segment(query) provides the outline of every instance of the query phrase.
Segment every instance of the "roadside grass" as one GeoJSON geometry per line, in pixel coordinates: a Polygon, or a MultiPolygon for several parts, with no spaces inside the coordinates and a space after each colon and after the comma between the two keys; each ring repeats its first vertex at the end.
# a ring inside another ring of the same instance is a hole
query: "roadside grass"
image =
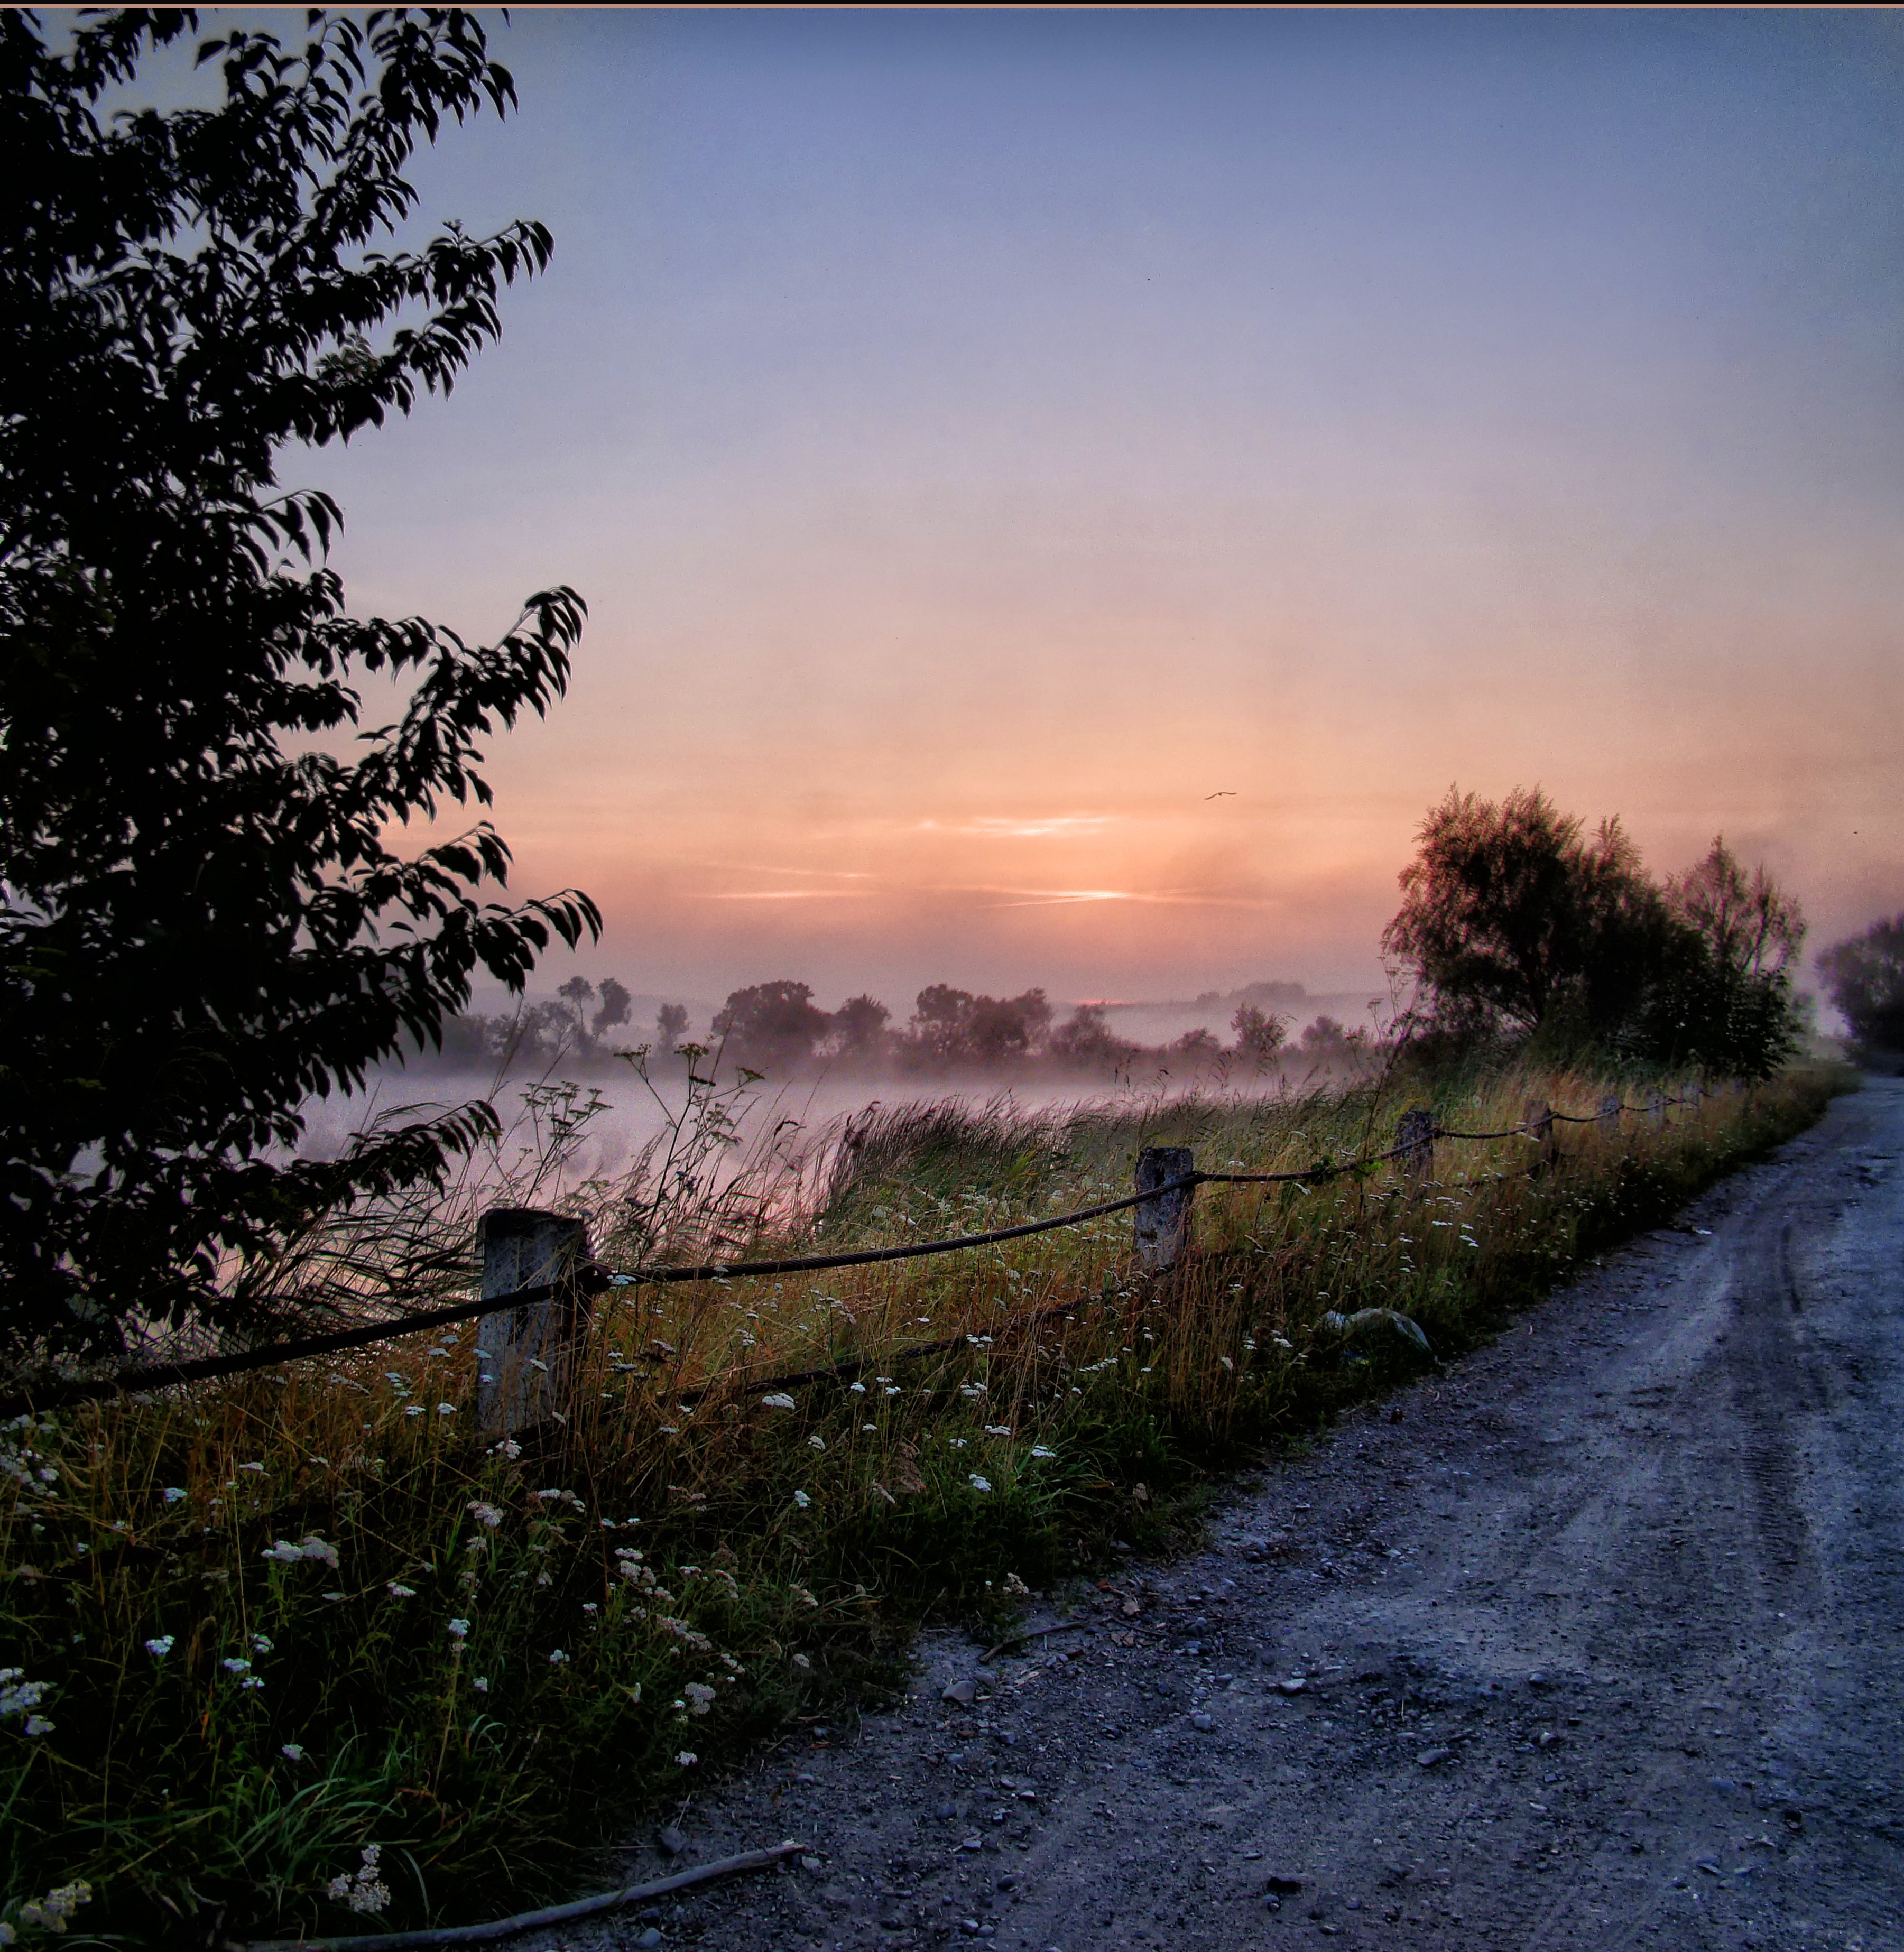
{"type": "MultiPolygon", "coordinates": [[[[1193,1253],[1159,1281],[1133,1272],[1127,1215],[957,1256],[771,1281],[625,1287],[602,1297],[567,1423],[484,1452],[471,1442],[474,1327],[189,1390],[20,1421],[0,1436],[5,1672],[0,1681],[1,1919],[30,1939],[61,1887],[67,1941],[171,1944],[474,1920],[575,1889],[626,1825],[799,1717],[816,1723],[898,1673],[911,1630],[935,1616],[1003,1626],[1027,1591],[1176,1534],[1209,1477],[1315,1431],[1340,1410],[1485,1338],[1593,1253],[1665,1218],[1699,1189],[1812,1122],[1847,1075],[1816,1065],[1649,1121],[1563,1127],[1559,1168],[1532,1173],[1526,1140],[1442,1146],[1424,1181],[1382,1167],[1321,1185],[1200,1189],[1193,1253]],[[848,1361],[861,1369],[783,1390],[776,1373],[848,1361]],[[1432,1356],[1387,1315],[1418,1325],[1432,1356]]],[[[610,1264],[726,1242],[828,1249],[973,1231],[1122,1194],[1142,1143],[1191,1143],[1206,1170],[1287,1170],[1380,1148],[1401,1109],[1426,1100],[1444,1124],[1483,1130],[1515,1123],[1530,1097],[1586,1112],[1617,1080],[1524,1072],[1374,1084],[1337,1095],[1025,1115],[1007,1103],[874,1109],[806,1152],[764,1152],[725,1175],[708,1169],[721,1149],[676,1134],[627,1181],[570,1190],[610,1264]]]]}

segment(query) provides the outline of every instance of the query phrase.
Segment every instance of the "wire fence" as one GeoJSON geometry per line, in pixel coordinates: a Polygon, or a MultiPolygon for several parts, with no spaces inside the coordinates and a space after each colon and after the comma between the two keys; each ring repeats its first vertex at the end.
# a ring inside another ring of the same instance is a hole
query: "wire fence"
{"type": "MultiPolygon", "coordinates": [[[[1643,1112],[1659,1120],[1668,1109],[1699,1103],[1697,1093],[1631,1106],[1610,1097],[1592,1115],[1568,1115],[1540,1106],[1519,1124],[1493,1131],[1467,1132],[1440,1125],[1424,1112],[1404,1114],[1399,1143],[1383,1150],[1280,1172],[1212,1172],[1195,1168],[1115,1200],[1011,1227],[880,1248],[758,1260],[686,1265],[666,1264],[618,1272],[586,1261],[558,1279],[513,1287],[506,1292],[246,1350],[134,1369],[100,1378],[52,1379],[0,1400],[0,1418],[214,1380],[368,1347],[425,1331],[552,1303],[576,1302],[608,1290],[667,1284],[730,1281],[899,1262],[979,1248],[1059,1230],[1190,1193],[1199,1184],[1315,1185],[1399,1162],[1424,1171],[1436,1142],[1488,1143],[1521,1137],[1542,1144],[1545,1159],[1552,1124],[1599,1125],[1643,1112]]],[[[784,1386],[849,1372],[863,1364],[850,1358],[846,1362],[765,1379],[784,1386]]],[[[964,1338],[887,1353],[883,1359],[903,1360],[942,1351],[964,1338]]],[[[677,1394],[684,1403],[708,1394],[703,1389],[677,1394]]]]}

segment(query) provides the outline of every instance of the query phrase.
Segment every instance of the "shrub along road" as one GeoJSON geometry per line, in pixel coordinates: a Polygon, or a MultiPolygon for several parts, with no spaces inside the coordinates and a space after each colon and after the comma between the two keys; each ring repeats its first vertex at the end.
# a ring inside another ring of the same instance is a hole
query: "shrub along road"
{"type": "Polygon", "coordinates": [[[1834,1103],[1821,1124],[1524,1319],[1490,1348],[1347,1419],[1305,1454],[1219,1500],[1205,1550],[1168,1566],[1136,1563],[1032,1615],[1066,1630],[979,1666],[970,1642],[929,1637],[908,1698],[849,1730],[816,1731],[677,1817],[678,1863],[797,1835],[812,1847],[790,1870],[570,1934],[572,1946],[689,1942],[736,1952],[983,1941],[1026,1948],[1225,1947],[1315,1941],[1400,1947],[1904,1947],[1904,1084],[1886,1081],[1834,1103]]]}

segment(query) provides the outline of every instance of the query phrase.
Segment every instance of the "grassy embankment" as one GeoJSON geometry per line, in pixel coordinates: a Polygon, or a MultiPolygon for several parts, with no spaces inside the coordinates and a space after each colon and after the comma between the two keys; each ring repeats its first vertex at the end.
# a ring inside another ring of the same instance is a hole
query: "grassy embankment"
{"type": "MultiPolygon", "coordinates": [[[[470,1329],[159,1398],[23,1422],[5,1434],[4,1641],[14,1713],[0,1719],[6,1919],[29,1938],[50,1887],[88,1882],[66,1942],[109,1932],[146,1944],[477,1919],[595,1881],[589,1853],[639,1810],[696,1783],[746,1743],[889,1672],[911,1625],[931,1613],[1005,1617],[1016,1595],[1101,1559],[1114,1538],[1166,1544],[1205,1476],[1306,1431],[1430,1359],[1386,1328],[1347,1343],[1321,1318],[1374,1304],[1405,1312],[1444,1358],[1483,1338],[1579,1262],[1814,1119],[1841,1080],[1815,1068],[1651,1125],[1563,1128],[1559,1170],[1529,1177],[1524,1140],[1440,1147],[1431,1181],[1408,1183],[1385,1168],[1317,1187],[1202,1189],[1193,1256],[1160,1284],[1133,1275],[1127,1216],[959,1256],[774,1281],[630,1290],[605,1299],[570,1425],[515,1456],[474,1450],[468,1434],[475,1335],[470,1329]],[[774,1408],[758,1378],[849,1356],[869,1359],[858,1381],[804,1385],[774,1408]],[[953,1351],[908,1358],[908,1346],[958,1336],[953,1351]]],[[[796,1242],[824,1249],[969,1231],[1120,1194],[1140,1143],[1192,1143],[1206,1168],[1287,1169],[1385,1144],[1409,1095],[1368,1090],[1337,1097],[1058,1118],[942,1113],[876,1122],[835,1166],[796,1242]]],[[[1602,1080],[1524,1075],[1445,1084],[1433,1100],[1444,1122],[1477,1129],[1513,1123],[1530,1096],[1590,1111],[1602,1080]]],[[[612,1259],[630,1211],[593,1188],[597,1237],[612,1259]]]]}

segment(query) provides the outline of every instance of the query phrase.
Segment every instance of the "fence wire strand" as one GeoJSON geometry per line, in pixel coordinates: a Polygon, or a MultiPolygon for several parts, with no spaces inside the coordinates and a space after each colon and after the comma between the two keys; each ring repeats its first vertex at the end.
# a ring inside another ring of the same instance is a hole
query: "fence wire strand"
{"type": "MultiPolygon", "coordinates": [[[[1440,1140],[1480,1143],[1517,1137],[1538,1140],[1540,1131],[1526,1121],[1497,1131],[1470,1133],[1437,1125],[1420,1139],[1346,1161],[1320,1162],[1308,1168],[1273,1173],[1193,1172],[1143,1191],[1058,1215],[989,1231],[877,1249],[752,1262],[662,1265],[619,1272],[589,1263],[562,1281],[532,1285],[506,1293],[255,1350],[127,1371],[110,1377],[58,1381],[0,1400],[0,1418],[227,1377],[369,1346],[403,1336],[547,1301],[654,1284],[730,1281],[891,1262],[980,1247],[1079,1225],[1200,1184],[1319,1184],[1386,1163],[1420,1159],[1440,1140]]],[[[1643,1106],[1618,1106],[1587,1116],[1549,1112],[1548,1121],[1584,1125],[1605,1123],[1628,1112],[1656,1112],[1700,1102],[1683,1096],[1643,1106]]],[[[799,1374],[801,1381],[837,1372],[835,1365],[799,1374]]]]}

